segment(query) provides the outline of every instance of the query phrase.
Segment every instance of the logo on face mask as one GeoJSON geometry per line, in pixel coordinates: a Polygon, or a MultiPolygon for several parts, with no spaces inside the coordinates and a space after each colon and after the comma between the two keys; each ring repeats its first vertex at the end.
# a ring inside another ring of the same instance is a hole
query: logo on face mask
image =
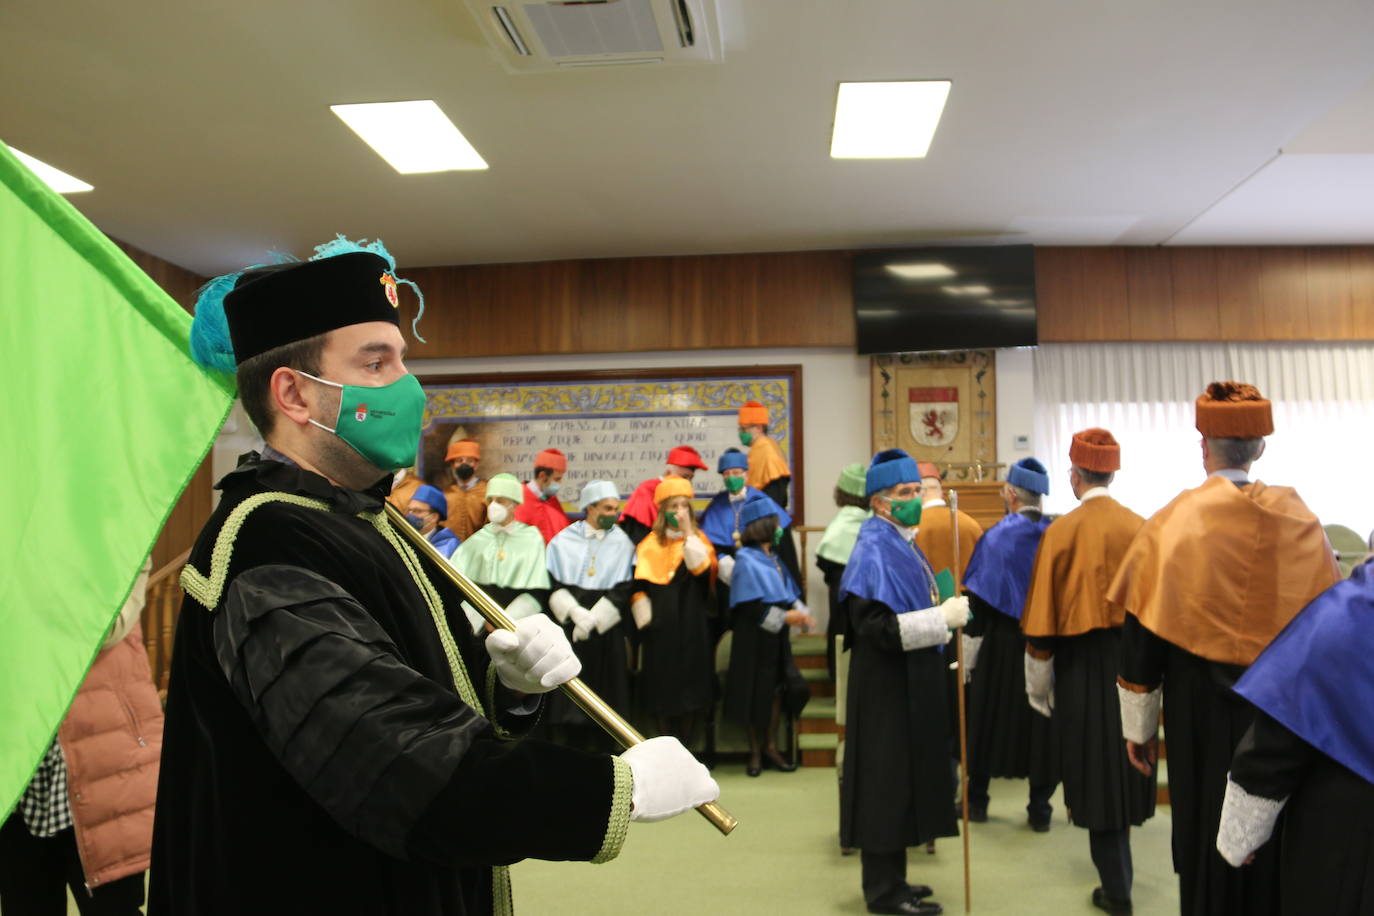
{"type": "Polygon", "coordinates": [[[359,403],[355,409],[355,418],[359,423],[366,421],[368,414],[368,406],[364,403],[359,403]]]}

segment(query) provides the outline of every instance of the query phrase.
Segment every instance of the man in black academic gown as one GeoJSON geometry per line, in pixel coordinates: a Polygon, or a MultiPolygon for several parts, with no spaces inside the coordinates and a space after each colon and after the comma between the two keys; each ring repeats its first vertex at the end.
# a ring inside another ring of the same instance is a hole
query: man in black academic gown
{"type": "Polygon", "coordinates": [[[466,624],[457,590],[411,548],[382,512],[392,470],[414,463],[425,393],[404,366],[393,261],[378,242],[366,249],[340,239],[306,262],[256,269],[210,282],[197,305],[195,356],[208,367],[235,368],[245,409],[268,443],[219,483],[224,496],[195,544],[182,581],[188,595],[179,619],[170,683],[150,878],[150,913],[486,914],[512,912],[507,865],[526,857],[604,862],[618,854],[630,819],[650,820],[695,806],[718,792],[707,774],[676,742],[647,742],[617,758],[513,739],[536,721],[540,694],[576,675],[579,666],[561,630],[540,614],[478,642],[466,624]]]}
{"type": "Polygon", "coordinates": [[[865,488],[875,515],[863,523],[840,585],[840,597],[850,622],[845,643],[851,652],[846,715],[846,749],[841,790],[841,847],[861,849],[863,892],[870,913],[939,914],[943,907],[922,899],[932,894],[931,888],[906,884],[906,848],[957,834],[951,799],[953,784],[947,756],[946,667],[942,650],[953,629],[968,622],[968,600],[960,596],[940,602],[934,574],[913,540],[920,517],[920,474],[915,461],[900,449],[878,452],[867,471],[865,488]]]}

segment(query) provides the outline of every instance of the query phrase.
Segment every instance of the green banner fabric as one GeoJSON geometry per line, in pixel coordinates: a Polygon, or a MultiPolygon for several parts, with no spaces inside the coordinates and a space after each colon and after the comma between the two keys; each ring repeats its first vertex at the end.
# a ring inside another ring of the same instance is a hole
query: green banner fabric
{"type": "Polygon", "coordinates": [[[208,375],[190,360],[188,340],[191,317],[92,224],[16,160],[0,142],[0,321],[4,358],[0,372],[5,434],[0,456],[0,478],[5,481],[5,509],[0,531],[0,702],[5,731],[0,746],[0,812],[7,816],[23,793],[177,499],[212,444],[233,400],[232,379],[208,375]]]}

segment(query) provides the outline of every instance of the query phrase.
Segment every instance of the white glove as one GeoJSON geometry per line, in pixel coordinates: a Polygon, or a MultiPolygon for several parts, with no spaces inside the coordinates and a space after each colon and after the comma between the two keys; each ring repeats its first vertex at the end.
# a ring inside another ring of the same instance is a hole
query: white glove
{"type": "Polygon", "coordinates": [[[693,533],[686,536],[684,542],[684,560],[689,572],[695,572],[708,562],[709,558],[708,549],[703,541],[693,533]]]}
{"type": "Polygon", "coordinates": [[[1054,705],[1054,669],[1052,659],[1039,659],[1027,653],[1024,658],[1025,687],[1029,704],[1033,710],[1045,717],[1051,717],[1054,705]]]}
{"type": "Polygon", "coordinates": [[[551,619],[541,614],[520,619],[514,631],[496,630],[487,637],[485,645],[502,683],[512,690],[527,694],[546,692],[578,675],[582,666],[562,629],[551,619]]]}
{"type": "Polygon", "coordinates": [[[512,600],[505,610],[507,617],[515,623],[525,618],[541,614],[541,608],[538,600],[528,593],[522,593],[512,600]]]}
{"type": "Polygon", "coordinates": [[[949,629],[957,629],[963,627],[973,618],[969,606],[969,599],[965,596],[958,596],[947,599],[939,606],[945,617],[946,623],[949,629]]]}
{"type": "Polygon", "coordinates": [[[721,582],[727,585],[731,582],[733,571],[735,564],[735,558],[729,554],[718,557],[718,577],[721,582]]]}
{"type": "Polygon", "coordinates": [[[472,628],[473,635],[475,635],[481,632],[485,625],[485,620],[476,609],[471,606],[467,601],[463,601],[461,606],[472,628]]]}
{"type": "Polygon", "coordinates": [[[573,608],[580,606],[574,597],[567,589],[563,588],[553,592],[550,596],[549,607],[555,618],[560,624],[566,621],[569,617],[573,608]]]}
{"type": "Polygon", "coordinates": [[[591,612],[583,608],[579,605],[575,605],[570,612],[570,616],[574,624],[573,637],[573,643],[585,640],[589,637],[595,628],[596,624],[591,612]]]}
{"type": "Polygon", "coordinates": [[[633,781],[631,820],[648,822],[664,820],[719,798],[720,788],[704,766],[673,736],[661,736],[650,739],[623,752],[620,757],[630,765],[633,781]]]}
{"type": "Polygon", "coordinates": [[[649,626],[652,620],[652,605],[648,596],[642,593],[632,601],[631,609],[632,615],[637,629],[643,629],[649,626]]]}
{"type": "Polygon", "coordinates": [[[591,609],[590,613],[598,633],[605,633],[621,622],[622,616],[618,607],[606,597],[603,596],[591,609]]]}

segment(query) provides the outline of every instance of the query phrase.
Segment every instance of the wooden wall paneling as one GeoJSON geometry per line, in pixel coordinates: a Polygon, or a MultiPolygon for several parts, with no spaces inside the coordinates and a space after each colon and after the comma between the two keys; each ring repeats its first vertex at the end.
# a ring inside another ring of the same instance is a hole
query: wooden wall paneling
{"type": "Polygon", "coordinates": [[[1219,330],[1218,340],[1268,340],[1268,328],[1261,302],[1260,280],[1261,274],[1260,249],[1255,247],[1231,247],[1216,249],[1219,330]]]}
{"type": "Polygon", "coordinates": [[[1265,322],[1266,340],[1310,339],[1311,330],[1308,313],[1306,253],[1302,248],[1274,247],[1261,247],[1259,253],[1261,270],[1260,277],[1260,303],[1265,322]]]}
{"type": "Polygon", "coordinates": [[[1217,257],[1215,249],[1203,247],[1189,248],[1167,248],[1169,254],[1175,340],[1221,340],[1217,267],[1217,257]]]}
{"type": "Polygon", "coordinates": [[[701,302],[706,346],[715,348],[731,346],[728,341],[738,341],[734,346],[760,347],[759,285],[760,257],[747,255],[707,256],[698,260],[699,267],[704,271],[701,302]]]}
{"type": "Polygon", "coordinates": [[[148,253],[136,247],[115,239],[111,240],[126,253],[135,264],[146,273],[166,292],[189,312],[193,311],[197,291],[206,282],[206,278],[148,253]]]}
{"type": "Polygon", "coordinates": [[[1175,340],[1175,330],[1170,253],[1165,249],[1157,247],[1131,247],[1125,249],[1125,260],[1129,329],[1130,339],[1136,341],[1175,340]]]}
{"type": "Polygon", "coordinates": [[[1075,290],[1073,249],[1036,247],[1034,251],[1037,315],[1037,335],[1041,342],[1069,340],[1074,331],[1071,310],[1071,303],[1075,290]]]}
{"type": "Polygon", "coordinates": [[[1350,267],[1352,296],[1352,338],[1369,340],[1374,338],[1374,247],[1363,246],[1349,248],[1348,261],[1350,267]]]}
{"type": "Polygon", "coordinates": [[[1352,300],[1352,281],[1349,249],[1343,246],[1316,246],[1306,248],[1307,302],[1311,336],[1320,340],[1349,340],[1354,334],[1354,320],[1352,300]]]}

